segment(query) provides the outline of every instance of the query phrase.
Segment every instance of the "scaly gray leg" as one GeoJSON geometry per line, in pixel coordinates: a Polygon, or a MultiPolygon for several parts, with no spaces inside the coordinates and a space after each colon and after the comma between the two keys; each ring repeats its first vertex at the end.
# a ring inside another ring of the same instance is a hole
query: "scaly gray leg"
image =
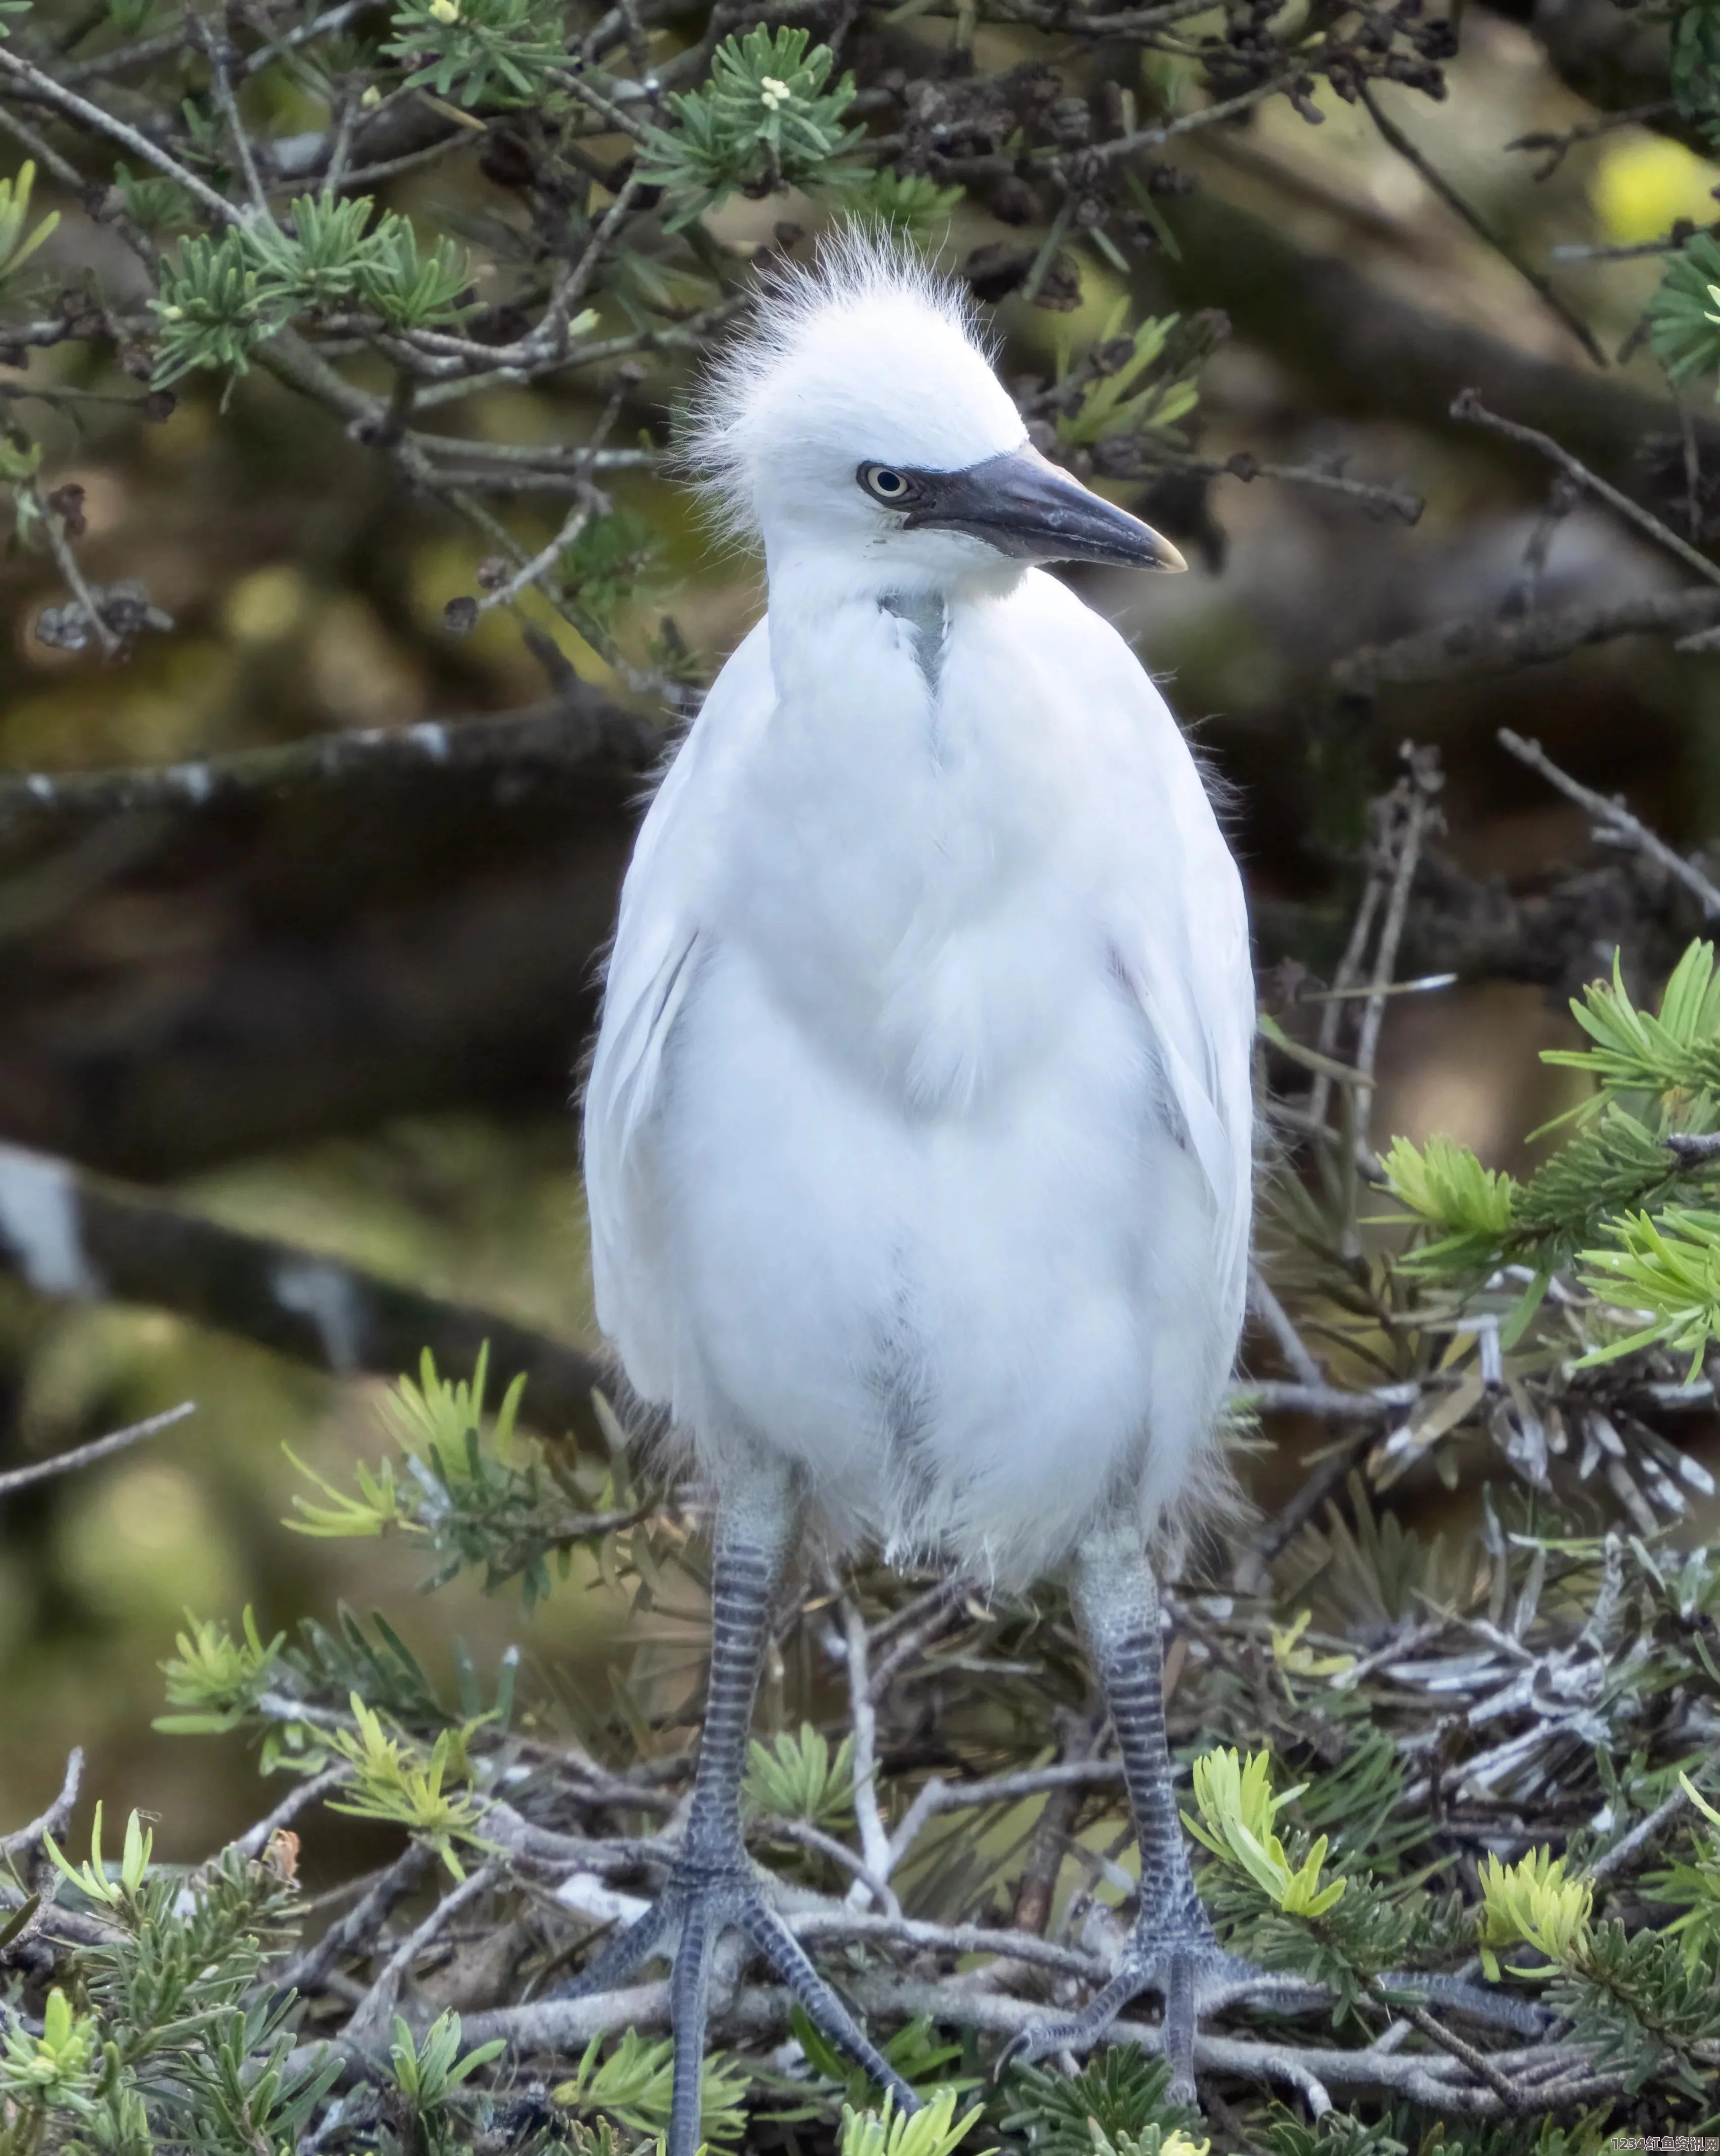
{"type": "Polygon", "coordinates": [[[1140,1992],[1156,1988],[1164,1997],[1163,2048],[1172,2070],[1171,2094],[1184,2101],[1194,2097],[1193,2049],[1202,1989],[1247,1979],[1258,1973],[1220,1948],[1195,1891],[1173,1789],[1163,1705],[1163,1653],[1157,1587],[1136,1527],[1119,1526],[1095,1531],[1080,1546],[1071,1573],[1071,1599],[1114,1725],[1140,1851],[1140,1909],[1117,1974],[1079,2015],[1039,2025],[1012,2048],[1012,2056],[1035,2059],[1064,2050],[1078,2052],[1090,2047],[1140,1992]]]}
{"type": "Polygon", "coordinates": [[[793,1994],[815,2025],[894,2094],[899,2112],[917,2110],[919,2100],[869,2041],[764,1897],[743,1845],[741,1799],[752,1716],[773,1609],[799,1522],[789,1470],[779,1462],[760,1460],[723,1491],[716,1513],[712,1564],[712,1644],[705,1721],[685,1838],[665,1887],[653,1907],[556,1995],[570,1998],[612,1989],[675,1936],[670,2003],[675,2043],[672,2114],[665,2156],[694,2156],[700,2140],[700,2096],[711,1959],[722,1933],[737,1928],[793,1994]]]}

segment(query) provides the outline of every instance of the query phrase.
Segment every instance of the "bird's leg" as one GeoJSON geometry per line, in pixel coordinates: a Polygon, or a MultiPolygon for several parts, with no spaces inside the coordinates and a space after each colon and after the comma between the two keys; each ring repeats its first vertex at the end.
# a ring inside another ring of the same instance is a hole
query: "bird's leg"
{"type": "Polygon", "coordinates": [[[767,1899],[745,1848],[740,1804],[752,1716],[777,1598],[800,1520],[788,1468],[762,1459],[732,1477],[719,1503],[715,1527],[711,1585],[712,1642],[705,1722],[684,1838],[662,1892],[651,1908],[607,1947],[560,1997],[587,1995],[614,1988],[674,1939],[670,2006],[675,2044],[672,2112],[665,2156],[694,2156],[700,2142],[700,2097],[711,1962],[721,1933],[737,1928],[794,1995],[817,2028],[894,2094],[899,2111],[917,2110],[918,2098],[870,2043],[767,1899]]]}
{"type": "Polygon", "coordinates": [[[1094,1531],[1079,1548],[1071,1573],[1071,1597],[1116,1732],[1140,1851],[1140,1907],[1117,1975],[1078,2016],[1036,2025],[1014,2049],[1013,2056],[1031,2058],[1091,2047],[1133,1998],[1152,1988],[1164,1998],[1163,2045],[1172,2070],[1171,2094],[1184,2101],[1194,2098],[1193,2049],[1202,1989],[1247,1977],[1255,1973],[1220,1948],[1196,1892],[1174,1794],[1163,1712],[1163,1651],[1157,1587],[1137,1530],[1120,1527],[1094,1531]]]}

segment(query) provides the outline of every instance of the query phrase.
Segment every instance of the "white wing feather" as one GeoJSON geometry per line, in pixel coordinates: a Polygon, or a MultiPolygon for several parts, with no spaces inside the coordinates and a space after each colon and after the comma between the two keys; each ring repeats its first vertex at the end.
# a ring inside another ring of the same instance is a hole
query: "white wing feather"
{"type": "Polygon", "coordinates": [[[1124,968],[1158,1045],[1163,1077],[1211,1193],[1219,1235],[1219,1275],[1240,1291],[1250,1221],[1253,1137],[1251,1073],[1254,1004],[1245,906],[1235,865],[1219,833],[1196,774],[1191,773],[1192,791],[1199,794],[1178,819],[1187,891],[1200,899],[1168,921],[1138,918],[1124,932],[1122,951],[1124,968]]]}
{"type": "Polygon", "coordinates": [[[1252,1053],[1255,1015],[1247,908],[1241,878],[1192,754],[1159,691],[1117,630],[1053,578],[1035,576],[1027,580],[1081,683],[1081,708],[1119,714],[1132,737],[1129,773],[1119,775],[1112,808],[1132,818],[1135,836],[1125,844],[1132,864],[1116,900],[1111,924],[1117,962],[1153,1034],[1171,1109],[1179,1118],[1211,1194],[1218,1238],[1219,1274],[1233,1301],[1244,1293],[1250,1222],[1253,1160],[1252,1053]]]}
{"type": "Polygon", "coordinates": [[[727,778],[768,717],[774,699],[766,622],[761,620],[725,665],[659,788],[644,819],[623,887],[617,928],[606,976],[602,1022],[584,1096],[583,1158],[596,1312],[601,1329],[615,1342],[633,1385],[648,1399],[666,1399],[670,1383],[668,1343],[661,1334],[667,1316],[655,1290],[649,1260],[655,1243],[650,1194],[640,1175],[636,1141],[659,1101],[665,1046],[697,969],[702,891],[712,858],[712,826],[721,823],[727,778]]]}

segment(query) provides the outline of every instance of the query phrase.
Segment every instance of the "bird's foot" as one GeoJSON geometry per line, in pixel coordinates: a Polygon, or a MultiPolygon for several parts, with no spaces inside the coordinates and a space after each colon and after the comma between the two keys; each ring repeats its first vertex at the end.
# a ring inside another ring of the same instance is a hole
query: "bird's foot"
{"type": "Polygon", "coordinates": [[[591,1995],[619,1987],[645,1962],[659,1954],[670,1959],[670,2015],[675,2045],[673,2109],[665,2156],[695,2156],[700,2142],[700,2101],[711,1958],[721,1936],[737,1930],[795,1998],[814,2025],[893,2096],[898,2113],[918,2111],[921,2100],[861,2030],[850,2011],[815,1967],[779,1913],[767,1901],[752,1865],[738,1843],[729,1850],[682,1852],[654,1905],[624,1932],[609,1942],[581,1974],[554,1994],[563,1999],[591,1995]]]}
{"type": "Polygon", "coordinates": [[[1045,2019],[1014,2039],[999,2063],[1029,2062],[1060,2053],[1082,2054],[1101,2040],[1127,2005],[1146,1991],[1158,1991],[1164,1999],[1163,2052],[1172,2072],[1168,2092],[1173,2102],[1196,2101],[1193,2052],[1197,2025],[1202,2008],[1212,1997],[1273,1980],[1251,1964],[1225,1951],[1204,1919],[1170,1928],[1141,1919],[1131,1933],[1116,1975],[1080,2012],[1073,2016],[1045,2019]]]}

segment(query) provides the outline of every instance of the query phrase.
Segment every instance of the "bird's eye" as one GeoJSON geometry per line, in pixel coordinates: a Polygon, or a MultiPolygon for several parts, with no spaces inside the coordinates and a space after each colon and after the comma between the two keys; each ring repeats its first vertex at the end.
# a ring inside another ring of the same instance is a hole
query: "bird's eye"
{"type": "Polygon", "coordinates": [[[875,499],[889,506],[898,506],[906,504],[914,493],[913,483],[907,475],[896,470],[875,465],[866,465],[860,467],[859,476],[860,483],[875,499]]]}

